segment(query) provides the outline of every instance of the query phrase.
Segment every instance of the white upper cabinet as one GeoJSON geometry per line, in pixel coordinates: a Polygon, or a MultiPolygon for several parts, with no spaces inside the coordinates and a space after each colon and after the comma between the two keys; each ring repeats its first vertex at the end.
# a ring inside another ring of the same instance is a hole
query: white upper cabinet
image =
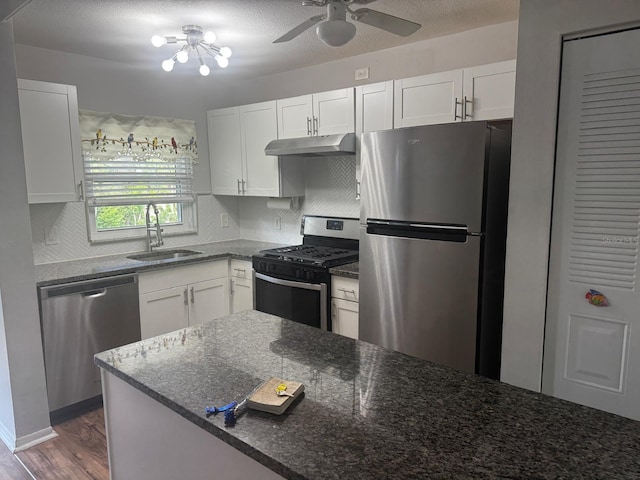
{"type": "Polygon", "coordinates": [[[516,64],[515,60],[508,61],[468,68],[464,69],[463,77],[464,81],[463,90],[465,103],[463,112],[464,120],[484,120],[512,118],[514,110],[516,64]]]}
{"type": "Polygon", "coordinates": [[[398,80],[395,81],[394,110],[394,128],[461,121],[486,120],[512,118],[515,89],[515,60],[398,80]]]}
{"type": "Polygon", "coordinates": [[[65,202],[82,200],[83,176],[82,155],[76,87],[58,84],[18,79],[18,88],[28,196],[29,203],[48,203],[65,202]]]}
{"type": "Polygon", "coordinates": [[[354,88],[347,88],[326,92],[319,93],[313,95],[314,130],[316,135],[328,135],[355,132],[354,88]]]}
{"type": "Polygon", "coordinates": [[[462,70],[450,71],[398,80],[395,81],[394,110],[394,124],[395,128],[432,124],[454,122],[462,117],[462,96],[463,74],[462,70]]]}
{"type": "Polygon", "coordinates": [[[277,126],[278,136],[279,139],[304,137],[313,135],[313,102],[312,95],[304,95],[302,96],[289,98],[276,101],[278,114],[277,126]]]}
{"type": "Polygon", "coordinates": [[[243,163],[243,194],[253,196],[269,196],[276,197],[280,195],[280,182],[278,157],[265,155],[265,146],[271,141],[277,138],[276,101],[271,101],[240,107],[241,140],[243,163]]]}
{"type": "Polygon", "coordinates": [[[355,132],[354,88],[347,88],[331,91],[277,100],[278,120],[278,138],[283,139],[319,135],[326,135],[355,132]]]}
{"type": "Polygon", "coordinates": [[[241,195],[242,167],[242,153],[240,119],[239,107],[230,107],[207,112],[212,192],[221,195],[241,195]]]}
{"type": "Polygon", "coordinates": [[[265,156],[264,149],[269,142],[277,138],[276,101],[271,101],[254,104],[207,111],[212,193],[219,195],[235,195],[279,197],[304,195],[304,174],[302,162],[292,163],[274,156],[265,156]]]}
{"type": "Polygon", "coordinates": [[[356,87],[355,95],[356,113],[356,133],[359,134],[373,131],[391,129],[393,128],[394,83],[393,80],[374,84],[364,85],[356,87]]]}

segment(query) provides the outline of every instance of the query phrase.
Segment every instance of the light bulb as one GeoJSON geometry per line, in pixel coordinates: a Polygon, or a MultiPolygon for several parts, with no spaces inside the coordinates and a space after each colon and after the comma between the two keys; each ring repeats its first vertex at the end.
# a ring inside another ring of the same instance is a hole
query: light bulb
{"type": "Polygon", "coordinates": [[[213,31],[208,31],[204,33],[203,40],[207,43],[211,44],[215,42],[216,38],[216,36],[213,31]]]}
{"type": "Polygon", "coordinates": [[[219,52],[222,57],[229,58],[232,54],[232,52],[230,48],[225,46],[226,47],[221,47],[219,52]]]}
{"type": "Polygon", "coordinates": [[[205,64],[204,64],[199,67],[199,73],[203,76],[208,76],[210,73],[210,68],[205,64]]]}
{"type": "Polygon", "coordinates": [[[151,42],[153,46],[157,47],[161,47],[167,43],[167,39],[165,37],[158,35],[153,35],[151,38],[151,42]]]}
{"type": "Polygon", "coordinates": [[[215,59],[220,68],[225,68],[229,65],[229,61],[226,57],[218,56],[215,59]]]}
{"type": "Polygon", "coordinates": [[[167,72],[168,72],[172,71],[174,67],[174,63],[175,63],[173,59],[167,59],[162,62],[162,69],[167,72]]]}
{"type": "Polygon", "coordinates": [[[178,62],[182,63],[186,63],[187,62],[189,57],[188,52],[188,50],[183,50],[185,49],[181,50],[176,54],[176,58],[178,62]]]}

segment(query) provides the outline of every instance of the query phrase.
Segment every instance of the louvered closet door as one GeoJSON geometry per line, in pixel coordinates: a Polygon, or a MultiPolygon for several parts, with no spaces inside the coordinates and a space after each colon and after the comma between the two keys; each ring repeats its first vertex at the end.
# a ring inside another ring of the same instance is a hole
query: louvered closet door
{"type": "Polygon", "coordinates": [[[640,48],[640,30],[564,42],[563,56],[550,265],[543,382],[543,391],[554,396],[640,420],[640,297],[638,289],[638,246],[640,214],[640,48]],[[585,296],[592,289],[602,293],[608,301],[608,306],[593,306],[585,296]]]}

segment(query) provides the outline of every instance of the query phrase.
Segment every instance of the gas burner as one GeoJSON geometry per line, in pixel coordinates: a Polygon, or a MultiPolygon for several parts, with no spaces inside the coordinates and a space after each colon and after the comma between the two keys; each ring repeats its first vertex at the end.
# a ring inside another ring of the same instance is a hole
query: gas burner
{"type": "Polygon", "coordinates": [[[341,248],[313,245],[299,245],[260,251],[266,257],[292,262],[324,266],[333,266],[357,260],[358,255],[358,251],[341,248]]]}

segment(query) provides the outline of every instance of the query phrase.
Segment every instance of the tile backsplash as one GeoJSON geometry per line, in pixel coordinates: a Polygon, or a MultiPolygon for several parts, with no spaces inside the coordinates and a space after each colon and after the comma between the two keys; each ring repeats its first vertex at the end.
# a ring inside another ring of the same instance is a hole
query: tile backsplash
{"type": "MultiPolygon", "coordinates": [[[[300,201],[298,210],[287,210],[271,209],[267,207],[267,199],[262,197],[239,197],[198,195],[198,234],[165,237],[165,249],[240,238],[281,243],[299,243],[301,218],[303,214],[359,217],[359,203],[355,197],[355,185],[356,165],[354,156],[299,159],[306,163],[306,194],[300,201]],[[222,229],[220,219],[221,213],[229,213],[229,227],[222,229]],[[276,217],[279,217],[279,230],[276,226],[276,217]]],[[[71,202],[56,204],[35,204],[30,206],[34,262],[38,264],[108,255],[143,251],[146,247],[146,241],[142,239],[92,244],[88,242],[84,202],[71,202]],[[45,232],[53,226],[57,232],[57,244],[48,246],[45,242],[45,232]]]]}

